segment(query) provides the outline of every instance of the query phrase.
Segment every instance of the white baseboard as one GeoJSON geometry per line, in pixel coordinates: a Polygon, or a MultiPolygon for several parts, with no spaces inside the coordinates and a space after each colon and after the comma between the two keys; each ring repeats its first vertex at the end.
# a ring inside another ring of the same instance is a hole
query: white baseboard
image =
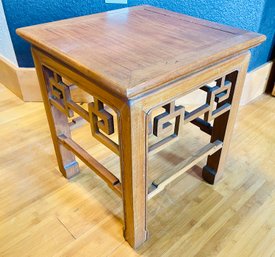
{"type": "Polygon", "coordinates": [[[0,56],[0,83],[5,86],[16,95],[24,101],[42,101],[38,80],[36,73],[34,68],[20,68],[18,67],[3,56],[0,56]]]}
{"type": "Polygon", "coordinates": [[[270,74],[272,66],[274,61],[271,61],[266,63],[255,69],[247,74],[245,82],[241,99],[240,105],[245,105],[259,96],[265,92],[270,74]]]}

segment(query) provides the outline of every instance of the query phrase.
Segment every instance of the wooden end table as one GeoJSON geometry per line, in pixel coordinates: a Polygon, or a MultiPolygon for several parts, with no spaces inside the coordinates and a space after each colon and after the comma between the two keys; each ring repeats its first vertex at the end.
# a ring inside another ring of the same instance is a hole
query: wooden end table
{"type": "Polygon", "coordinates": [[[140,246],[148,237],[146,222],[146,202],[164,189],[166,185],[178,177],[202,159],[207,157],[207,162],[203,169],[202,175],[205,181],[212,184],[221,178],[224,166],[250,56],[248,50],[264,41],[266,36],[148,6],[140,6],[18,29],[16,33],[32,44],[32,51],[60,171],[67,179],[79,173],[79,166],[75,159],[75,154],[114,190],[123,199],[125,238],[133,248],[140,246]],[[169,177],[163,176],[154,181],[151,185],[147,186],[147,157],[149,153],[158,151],[178,137],[179,129],[189,121],[210,136],[210,143],[184,161],[177,172],[169,177]],[[92,135],[120,157],[121,181],[75,142],[71,137],[71,127],[68,121],[76,115],[90,123],[92,135]],[[205,104],[189,112],[182,106],[176,105],[175,100],[195,90],[203,90],[206,95],[205,104]],[[76,86],[94,97],[86,109],[71,98],[71,89],[76,86]],[[117,118],[118,142],[114,142],[110,137],[115,131],[114,122],[117,118]],[[163,112],[152,118],[152,112],[157,108],[163,108],[163,112]],[[158,141],[152,145],[147,144],[150,137],[155,137],[158,141]],[[111,114],[110,107],[116,115],[111,114]]]}

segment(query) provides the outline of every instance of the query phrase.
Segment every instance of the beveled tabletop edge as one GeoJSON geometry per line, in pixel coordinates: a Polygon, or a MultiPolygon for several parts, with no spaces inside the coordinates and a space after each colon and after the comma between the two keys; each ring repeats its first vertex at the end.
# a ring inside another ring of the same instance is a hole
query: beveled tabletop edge
{"type": "MultiPolygon", "coordinates": [[[[181,18],[188,17],[189,21],[203,26],[207,26],[207,24],[211,24],[211,28],[224,31],[236,35],[234,38],[234,45],[227,49],[225,44],[221,46],[228,51],[221,51],[213,55],[209,56],[209,53],[205,53],[205,56],[200,56],[200,61],[192,64],[192,57],[190,60],[190,65],[182,67],[179,58],[186,58],[186,56],[180,56],[175,59],[175,68],[173,71],[161,76],[153,77],[149,80],[138,83],[130,78],[129,82],[132,87],[125,90],[121,89],[116,82],[107,78],[101,74],[94,71],[90,70],[85,66],[53,48],[47,47],[37,39],[34,39],[28,35],[27,31],[36,26],[47,26],[47,23],[20,28],[16,29],[17,34],[36,47],[56,58],[62,62],[72,67],[77,67],[76,70],[81,70],[84,75],[98,81],[102,84],[108,85],[108,89],[112,90],[116,94],[120,95],[121,97],[129,99],[150,91],[161,85],[178,78],[182,76],[186,76],[190,73],[206,68],[214,63],[218,62],[229,57],[250,49],[262,43],[266,39],[265,35],[247,31],[213,22],[186,15],[184,15],[174,12],[165,10],[165,16],[168,12],[181,18]]],[[[153,7],[149,5],[139,5],[141,6],[129,7],[110,11],[107,13],[117,13],[125,11],[129,9],[144,9],[160,13],[164,12],[164,10],[159,8],[153,7]]],[[[77,19],[81,19],[91,15],[69,18],[70,20],[77,19]]],[[[67,19],[49,23],[56,23],[61,24],[62,22],[66,22],[67,19]]],[[[100,15],[103,13],[98,13],[96,14],[91,14],[94,16],[100,15]]],[[[138,70],[133,72],[138,74],[138,70]]],[[[153,67],[148,67],[149,69],[153,67]]]]}

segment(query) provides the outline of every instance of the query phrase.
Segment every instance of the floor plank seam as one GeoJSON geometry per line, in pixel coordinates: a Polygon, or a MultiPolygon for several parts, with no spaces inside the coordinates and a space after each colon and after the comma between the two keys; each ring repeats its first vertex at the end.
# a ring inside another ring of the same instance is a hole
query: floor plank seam
{"type": "Polygon", "coordinates": [[[56,216],[57,219],[61,224],[68,232],[76,241],[77,239],[73,234],[66,226],[60,219],[56,216]]]}

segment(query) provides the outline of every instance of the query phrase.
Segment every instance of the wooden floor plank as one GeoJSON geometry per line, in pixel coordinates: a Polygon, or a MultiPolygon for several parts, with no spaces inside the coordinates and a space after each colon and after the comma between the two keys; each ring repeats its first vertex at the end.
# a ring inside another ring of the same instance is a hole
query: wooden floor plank
{"type": "Polygon", "coordinates": [[[4,244],[1,243],[0,255],[9,257],[18,256],[51,256],[58,250],[63,248],[70,243],[74,242],[74,239],[64,226],[54,217],[48,217],[42,221],[39,225],[34,226],[30,229],[18,235],[12,240],[4,244]],[[47,232],[45,235],[45,230],[47,232]]]}
{"type": "MultiPolygon", "coordinates": [[[[136,252],[124,241],[122,230],[122,201],[94,174],[80,162],[81,173],[69,181],[62,177],[58,171],[45,114],[41,103],[24,103],[5,88],[0,86],[0,140],[1,144],[0,163],[0,257],[31,256],[117,256],[121,257],[142,256],[160,256],[193,257],[208,256],[227,257],[231,256],[242,257],[275,257],[275,172],[275,99],[265,94],[240,110],[234,134],[224,177],[216,186],[209,186],[200,178],[203,161],[184,174],[148,203],[148,225],[151,238],[136,252]]],[[[207,135],[201,137],[199,129],[187,124],[181,132],[181,138],[167,148],[149,157],[149,182],[184,160],[191,153],[207,143],[207,135]]],[[[84,126],[73,131],[73,137],[88,152],[119,177],[119,158],[92,138],[88,124],[84,126]]]]}

